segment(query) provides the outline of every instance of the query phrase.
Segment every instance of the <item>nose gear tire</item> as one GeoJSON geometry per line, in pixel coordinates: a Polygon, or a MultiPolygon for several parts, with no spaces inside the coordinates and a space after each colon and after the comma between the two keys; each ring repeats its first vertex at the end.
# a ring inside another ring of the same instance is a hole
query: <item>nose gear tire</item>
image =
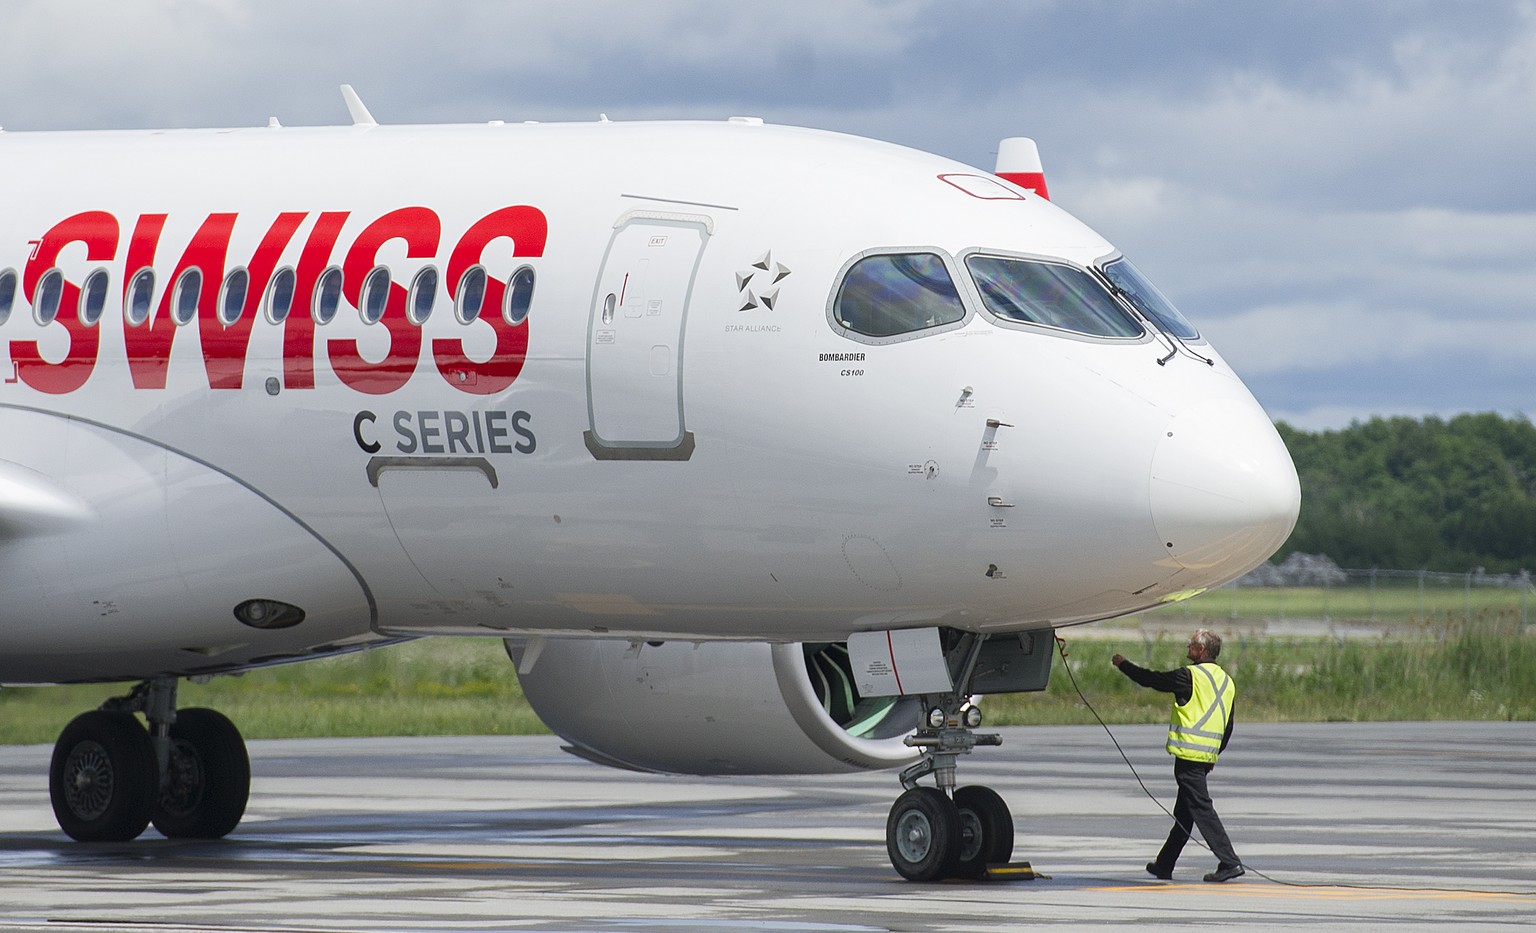
{"type": "Polygon", "coordinates": [[[1012,815],[1005,801],[993,789],[983,786],[966,786],[955,789],[953,801],[958,813],[962,837],[954,871],[957,877],[980,878],[989,864],[1005,864],[1011,859],[1014,845],[1014,827],[1012,815]]]}
{"type": "Polygon", "coordinates": [[[936,881],[951,876],[960,851],[961,837],[959,814],[954,801],[937,788],[923,786],[910,789],[897,798],[888,817],[886,834],[888,854],[896,871],[908,880],[922,882],[936,881]]]}

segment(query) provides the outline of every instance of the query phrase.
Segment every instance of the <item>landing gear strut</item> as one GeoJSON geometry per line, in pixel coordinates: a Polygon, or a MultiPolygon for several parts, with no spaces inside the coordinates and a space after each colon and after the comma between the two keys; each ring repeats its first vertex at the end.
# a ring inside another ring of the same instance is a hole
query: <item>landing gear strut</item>
{"type": "Polygon", "coordinates": [[[127,696],[108,700],[100,709],[77,716],[63,731],[55,746],[49,774],[50,797],[59,826],[78,841],[126,841],[138,837],[151,822],[168,838],[219,838],[233,830],[243,815],[249,792],[249,761],[242,737],[228,719],[213,710],[193,708],[176,712],[176,679],[165,676],[141,683],[127,696]],[[149,729],[140,724],[134,713],[144,714],[149,729]]]}
{"type": "Polygon", "coordinates": [[[922,749],[922,759],[902,772],[900,778],[906,790],[895,802],[887,819],[886,846],[893,866],[907,880],[926,882],[954,877],[979,878],[990,864],[1007,863],[1013,854],[1014,822],[1006,803],[995,791],[983,786],[956,786],[957,758],[976,747],[1001,745],[999,735],[973,733],[981,723],[980,709],[970,704],[969,687],[985,636],[973,636],[957,686],[950,694],[923,695],[928,712],[919,730],[904,741],[910,746],[922,749]],[[936,787],[919,786],[918,781],[932,773],[936,787]]]}

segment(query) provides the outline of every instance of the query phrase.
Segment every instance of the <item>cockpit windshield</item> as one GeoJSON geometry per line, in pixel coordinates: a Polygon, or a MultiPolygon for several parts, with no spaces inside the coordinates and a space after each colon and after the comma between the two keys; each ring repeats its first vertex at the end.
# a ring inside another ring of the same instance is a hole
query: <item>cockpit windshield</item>
{"type": "Polygon", "coordinates": [[[1186,340],[1198,339],[1199,335],[1197,330],[1155,286],[1128,260],[1119,258],[1103,266],[1102,270],[1107,278],[1136,309],[1140,313],[1169,335],[1186,340]]]}
{"type": "Polygon", "coordinates": [[[1064,264],[974,253],[966,259],[966,264],[988,310],[1001,320],[1045,326],[1092,336],[1109,337],[1139,337],[1144,330],[1092,276],[1080,269],[1064,264]]]}

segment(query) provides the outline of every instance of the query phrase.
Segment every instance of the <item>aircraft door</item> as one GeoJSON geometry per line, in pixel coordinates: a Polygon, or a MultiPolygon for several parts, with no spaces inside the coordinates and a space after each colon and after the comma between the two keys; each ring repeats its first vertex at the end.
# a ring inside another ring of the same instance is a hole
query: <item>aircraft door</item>
{"type": "Polygon", "coordinates": [[[688,460],[693,450],[693,435],[686,430],[682,385],[686,314],[699,263],[713,225],[707,216],[637,211],[625,214],[617,221],[595,288],[589,322],[587,357],[587,382],[590,431],[585,432],[586,445],[596,459],[688,460]]]}

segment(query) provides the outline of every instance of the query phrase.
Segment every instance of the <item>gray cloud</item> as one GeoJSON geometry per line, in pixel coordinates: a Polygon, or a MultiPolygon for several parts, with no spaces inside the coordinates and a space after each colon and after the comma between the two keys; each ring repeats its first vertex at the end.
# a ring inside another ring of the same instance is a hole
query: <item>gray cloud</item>
{"type": "Polygon", "coordinates": [[[273,114],[290,124],[344,122],[336,84],[350,81],[384,122],[594,119],[711,118],[740,113],[889,139],[990,168],[998,138],[1025,133],[1040,140],[1054,196],[1131,254],[1216,341],[1270,410],[1317,423],[1380,412],[1531,411],[1535,404],[1536,225],[1536,3],[1400,0],[1234,5],[1207,0],[1024,2],[854,0],[830,4],[767,0],[745,6],[692,0],[621,3],[458,2],[232,0],[12,0],[0,36],[0,125],[17,129],[260,124],[273,114]]]}

